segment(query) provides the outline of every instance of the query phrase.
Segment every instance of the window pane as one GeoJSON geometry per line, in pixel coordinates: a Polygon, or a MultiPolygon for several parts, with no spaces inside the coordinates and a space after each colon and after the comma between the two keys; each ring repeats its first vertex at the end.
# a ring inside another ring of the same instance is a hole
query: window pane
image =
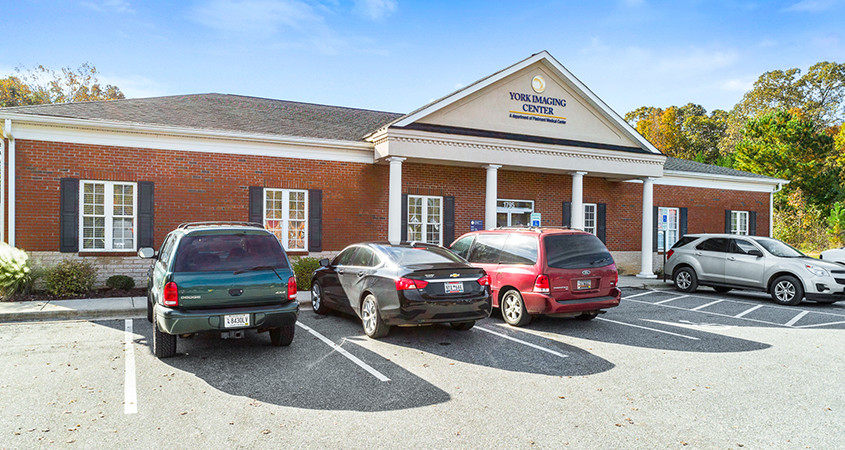
{"type": "Polygon", "coordinates": [[[427,227],[426,241],[425,242],[433,244],[440,244],[440,232],[439,234],[440,227],[439,223],[437,224],[428,224],[427,227]]]}
{"type": "Polygon", "coordinates": [[[289,192],[289,201],[288,205],[289,209],[289,219],[294,220],[305,220],[305,197],[304,192],[289,192]]]}
{"type": "Polygon", "coordinates": [[[422,241],[422,225],[418,224],[408,224],[408,241],[422,241]]]}
{"type": "Polygon", "coordinates": [[[133,220],[126,218],[115,218],[113,221],[113,242],[112,247],[115,249],[134,249],[133,230],[133,220]]]}
{"type": "Polygon", "coordinates": [[[289,221],[288,237],[288,241],[287,249],[304,249],[305,247],[304,241],[305,237],[305,221],[289,221]]]}
{"type": "Polygon", "coordinates": [[[440,223],[440,198],[429,198],[427,202],[427,223],[440,223]]]}
{"type": "Polygon", "coordinates": [[[408,221],[409,224],[415,224],[422,223],[422,197],[413,197],[409,196],[408,201],[409,202],[408,211],[409,216],[408,221]]]}

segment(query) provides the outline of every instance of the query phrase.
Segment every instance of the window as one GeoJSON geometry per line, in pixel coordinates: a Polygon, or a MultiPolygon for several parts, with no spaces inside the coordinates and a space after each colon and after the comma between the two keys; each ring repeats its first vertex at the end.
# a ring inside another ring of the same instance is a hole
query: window
{"type": "Polygon", "coordinates": [[[308,215],[306,197],[307,199],[307,191],[303,190],[273,189],[264,189],[264,227],[274,233],[287,251],[307,251],[307,219],[308,215]]]}
{"type": "Polygon", "coordinates": [[[452,245],[450,249],[455,253],[465,259],[468,259],[470,248],[472,244],[475,237],[474,235],[464,236],[466,237],[461,238],[452,245]]]}
{"type": "Polygon", "coordinates": [[[544,243],[546,260],[549,267],[564,269],[580,269],[592,267],[603,267],[613,264],[613,259],[606,247],[597,237],[580,234],[560,234],[545,236],[544,243]]]}
{"type": "Polygon", "coordinates": [[[749,222],[748,218],[749,214],[747,211],[731,211],[731,234],[744,235],[750,234],[748,228],[749,222]]]}
{"type": "Polygon", "coordinates": [[[679,212],[679,208],[665,207],[659,207],[657,221],[658,226],[657,235],[657,241],[658,251],[664,251],[665,248],[671,248],[678,239],[679,212]]]}
{"type": "Polygon", "coordinates": [[[442,240],[442,197],[424,196],[416,196],[408,195],[408,219],[407,240],[435,244],[441,244],[442,240]]]}
{"type": "Polygon", "coordinates": [[[158,259],[166,267],[170,261],[171,256],[175,240],[175,238],[171,233],[166,239],[161,248],[158,259]]]}
{"type": "Polygon", "coordinates": [[[469,261],[473,263],[488,264],[498,264],[500,254],[508,234],[479,234],[477,237],[470,253],[469,261]]]}
{"type": "Polygon", "coordinates": [[[530,225],[530,216],[534,209],[534,202],[527,200],[503,200],[497,200],[497,227],[514,226],[525,226],[530,225]]]}
{"type": "Polygon", "coordinates": [[[349,247],[336,256],[332,262],[332,265],[348,265],[351,261],[356,252],[360,247],[355,246],[353,247],[349,247]]]}
{"type": "Polygon", "coordinates": [[[710,238],[696,246],[696,250],[719,252],[725,253],[728,250],[729,240],[724,238],[710,238]]]}
{"type": "Polygon", "coordinates": [[[533,265],[537,262],[538,252],[538,244],[536,235],[530,235],[511,233],[508,237],[501,254],[499,262],[501,264],[533,265]]]}
{"type": "Polygon", "coordinates": [[[96,181],[82,181],[80,192],[80,245],[81,250],[112,251],[136,251],[136,183],[96,181]]]}
{"type": "Polygon", "coordinates": [[[584,231],[588,232],[595,235],[597,231],[597,208],[596,204],[592,203],[584,203],[584,231]]]}
{"type": "Polygon", "coordinates": [[[269,267],[277,269],[288,269],[289,265],[284,253],[277,240],[262,231],[260,234],[192,234],[182,238],[174,255],[174,272],[235,272],[248,270],[255,267],[269,267]]]}
{"type": "Polygon", "coordinates": [[[366,247],[361,247],[349,264],[351,266],[366,267],[370,267],[374,266],[373,262],[374,256],[374,252],[370,248],[366,247]]]}
{"type": "Polygon", "coordinates": [[[758,250],[756,246],[749,242],[744,240],[738,239],[732,239],[730,251],[731,253],[746,254],[753,250],[758,250]]]}

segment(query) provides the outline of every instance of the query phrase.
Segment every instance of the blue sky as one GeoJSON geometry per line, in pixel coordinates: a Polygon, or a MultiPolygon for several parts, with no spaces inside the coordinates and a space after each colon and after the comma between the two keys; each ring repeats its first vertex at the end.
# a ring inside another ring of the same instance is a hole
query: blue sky
{"type": "Polygon", "coordinates": [[[101,81],[118,85],[128,97],[218,92],[405,113],[545,49],[621,115],[640,106],[664,106],[700,103],[707,109],[730,109],[764,71],[797,67],[804,71],[818,61],[845,61],[845,0],[735,1],[536,1],[280,0],[187,0],[172,2],[148,0],[16,0],[3,2],[2,25],[6,42],[0,54],[0,77],[12,74],[15,68],[41,64],[57,69],[89,62],[99,69],[101,81]]]}

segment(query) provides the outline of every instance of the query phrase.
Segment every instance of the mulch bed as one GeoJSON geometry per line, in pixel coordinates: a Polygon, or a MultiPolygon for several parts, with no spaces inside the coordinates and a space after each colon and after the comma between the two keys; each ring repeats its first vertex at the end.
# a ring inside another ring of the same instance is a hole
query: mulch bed
{"type": "Polygon", "coordinates": [[[135,288],[128,290],[123,290],[107,288],[99,288],[84,295],[69,297],[61,297],[52,295],[44,291],[37,291],[29,294],[19,295],[9,299],[4,299],[4,301],[11,301],[15,302],[26,301],[43,301],[62,300],[86,298],[86,299],[101,298],[124,297],[146,297],[147,293],[147,288],[135,288]]]}

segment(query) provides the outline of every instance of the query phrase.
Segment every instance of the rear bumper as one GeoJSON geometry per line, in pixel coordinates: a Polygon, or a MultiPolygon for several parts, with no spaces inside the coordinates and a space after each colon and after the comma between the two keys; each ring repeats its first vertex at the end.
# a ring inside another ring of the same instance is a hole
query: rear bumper
{"type": "Polygon", "coordinates": [[[593,311],[614,307],[619,305],[621,296],[621,291],[617,288],[613,288],[608,296],[578,298],[569,300],[556,300],[548,295],[531,292],[521,292],[528,313],[533,314],[552,314],[582,312],[593,311]]]}
{"type": "Polygon", "coordinates": [[[408,325],[470,321],[479,320],[489,317],[492,307],[489,290],[486,290],[474,297],[457,300],[444,300],[428,301],[424,300],[415,292],[407,296],[398,294],[398,301],[381,305],[380,311],[384,322],[388,325],[408,325]]]}
{"type": "Polygon", "coordinates": [[[166,333],[175,335],[208,331],[224,331],[263,328],[275,328],[294,325],[298,317],[299,305],[297,301],[290,301],[281,305],[216,309],[190,310],[181,310],[164,307],[160,305],[155,305],[155,320],[160,330],[166,333]],[[224,327],[224,316],[234,314],[250,314],[250,326],[245,327],[229,328],[224,327]]]}

